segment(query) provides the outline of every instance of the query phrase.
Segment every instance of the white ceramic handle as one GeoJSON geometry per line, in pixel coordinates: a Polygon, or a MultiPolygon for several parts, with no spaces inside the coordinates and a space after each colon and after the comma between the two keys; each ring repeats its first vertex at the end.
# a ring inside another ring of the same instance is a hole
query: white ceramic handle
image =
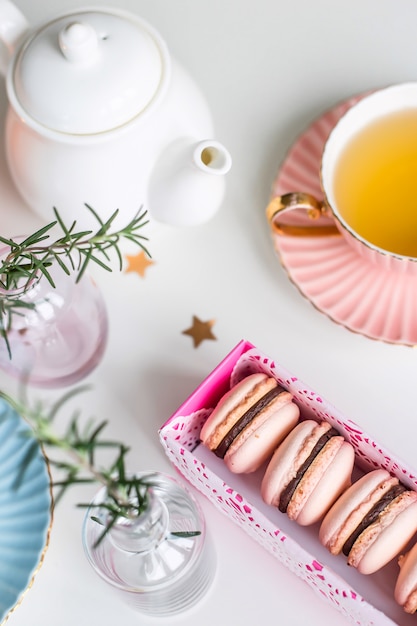
{"type": "Polygon", "coordinates": [[[5,74],[9,60],[21,38],[27,33],[29,26],[25,17],[17,7],[13,3],[8,0],[0,0],[0,39],[4,45],[0,51],[0,71],[5,74]]]}

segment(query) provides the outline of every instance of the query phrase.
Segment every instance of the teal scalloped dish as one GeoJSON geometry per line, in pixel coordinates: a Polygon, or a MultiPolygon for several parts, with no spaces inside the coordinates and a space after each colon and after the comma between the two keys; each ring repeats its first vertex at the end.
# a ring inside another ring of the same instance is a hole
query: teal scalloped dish
{"type": "Polygon", "coordinates": [[[4,623],[9,615],[21,601],[25,592],[31,585],[44,557],[49,541],[49,537],[52,520],[52,501],[50,476],[47,462],[40,446],[36,440],[30,436],[29,426],[6,402],[0,399],[0,622],[4,623]]]}

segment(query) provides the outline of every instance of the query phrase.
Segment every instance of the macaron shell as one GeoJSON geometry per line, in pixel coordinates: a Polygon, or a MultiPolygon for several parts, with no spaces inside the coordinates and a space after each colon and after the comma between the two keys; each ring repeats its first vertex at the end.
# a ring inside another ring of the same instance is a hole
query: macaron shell
{"type": "Polygon", "coordinates": [[[359,572],[366,575],[374,573],[390,561],[402,550],[413,536],[417,530],[417,493],[413,492],[403,494],[404,498],[398,498],[398,504],[389,505],[383,524],[373,524],[376,528],[371,530],[370,545],[366,545],[367,541],[365,539],[362,551],[360,545],[357,549],[358,555],[354,553],[351,560],[352,550],[347,563],[357,567],[359,572]],[[396,509],[403,501],[405,508],[397,515],[396,509]],[[361,559],[360,556],[360,551],[364,552],[361,559]],[[356,565],[356,558],[360,559],[356,565]]]}
{"type": "Polygon", "coordinates": [[[398,483],[397,479],[391,477],[387,470],[379,469],[367,473],[358,480],[341,495],[326,515],[320,527],[319,534],[319,541],[333,554],[339,554],[342,550],[344,544],[379,498],[394,484],[398,483]]]}
{"type": "Polygon", "coordinates": [[[251,406],[277,384],[276,380],[262,373],[258,373],[246,377],[226,393],[221,399],[201,429],[200,437],[201,441],[211,449],[215,449],[225,435],[230,429],[247,410],[251,406]]]}
{"type": "Polygon", "coordinates": [[[296,520],[313,491],[336,456],[340,449],[344,441],[343,437],[332,437],[325,445],[318,455],[314,459],[305,472],[294,492],[287,508],[287,514],[290,519],[296,520]]]}
{"type": "Polygon", "coordinates": [[[312,420],[306,420],[297,425],[282,442],[273,455],[264,475],[261,486],[261,494],[264,501],[268,504],[274,506],[278,506],[281,493],[290,480],[295,477],[298,469],[313,449],[316,439],[311,438],[312,433],[317,426],[316,422],[312,420]]]}
{"type": "Polygon", "coordinates": [[[407,613],[414,613],[417,609],[417,543],[415,543],[411,550],[407,554],[400,557],[399,560],[400,571],[396,583],[394,594],[396,602],[402,606],[407,613]]]}
{"type": "Polygon", "coordinates": [[[322,518],[340,495],[350,486],[352,473],[355,459],[354,449],[349,443],[334,436],[330,442],[336,451],[329,464],[322,464],[319,459],[315,471],[314,480],[316,484],[313,488],[306,484],[303,485],[300,483],[299,487],[310,493],[303,505],[297,512],[297,489],[290,503],[288,509],[293,508],[295,512],[294,518],[300,526],[305,526],[310,525],[316,522],[322,518]]]}
{"type": "Polygon", "coordinates": [[[233,443],[226,454],[224,460],[228,468],[235,473],[249,473],[255,471],[271,456],[275,449],[298,422],[300,412],[298,406],[291,401],[292,396],[286,392],[277,397],[277,402],[270,406],[258,416],[253,421],[233,443]]]}

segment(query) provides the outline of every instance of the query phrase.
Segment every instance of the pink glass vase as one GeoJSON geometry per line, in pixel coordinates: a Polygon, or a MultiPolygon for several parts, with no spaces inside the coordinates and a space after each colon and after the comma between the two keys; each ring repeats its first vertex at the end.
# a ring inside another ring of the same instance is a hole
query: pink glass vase
{"type": "Polygon", "coordinates": [[[3,325],[6,329],[7,340],[0,336],[0,369],[15,377],[24,380],[27,384],[48,388],[60,387],[76,383],[89,374],[101,360],[105,349],[108,331],[107,311],[101,293],[91,277],[85,274],[77,284],[75,275],[68,275],[58,266],[49,268],[56,287],[52,286],[45,276],[41,276],[25,289],[11,292],[4,291],[0,292],[6,311],[3,315],[3,325]]]}

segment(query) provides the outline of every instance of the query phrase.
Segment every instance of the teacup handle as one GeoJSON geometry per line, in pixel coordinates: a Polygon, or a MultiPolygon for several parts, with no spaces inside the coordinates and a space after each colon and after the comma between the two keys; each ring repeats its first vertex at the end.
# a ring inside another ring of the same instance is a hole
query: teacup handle
{"type": "Polygon", "coordinates": [[[342,235],[335,224],[317,225],[292,225],[280,222],[280,217],[284,214],[296,209],[304,209],[311,220],[315,221],[324,216],[330,216],[328,207],[325,202],[320,202],[315,197],[308,193],[300,192],[293,192],[274,197],[270,202],[266,210],[266,215],[271,228],[274,233],[281,235],[295,236],[302,237],[329,236],[342,235]]]}

